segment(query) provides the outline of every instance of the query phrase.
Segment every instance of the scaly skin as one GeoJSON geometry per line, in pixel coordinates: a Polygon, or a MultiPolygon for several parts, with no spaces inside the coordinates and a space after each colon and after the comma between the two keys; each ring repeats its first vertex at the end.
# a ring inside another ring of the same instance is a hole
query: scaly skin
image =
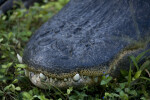
{"type": "Polygon", "coordinates": [[[26,75],[30,78],[31,82],[37,86],[43,88],[49,88],[49,86],[55,86],[60,88],[64,88],[70,86],[82,86],[86,84],[94,84],[99,82],[103,72],[109,73],[113,75],[118,75],[120,69],[128,69],[128,59],[127,59],[129,55],[136,55],[150,48],[149,44],[150,34],[150,0],[125,0],[127,1],[119,0],[71,0],[61,11],[43,25],[33,34],[24,51],[23,62],[29,66],[27,69],[26,75]]]}

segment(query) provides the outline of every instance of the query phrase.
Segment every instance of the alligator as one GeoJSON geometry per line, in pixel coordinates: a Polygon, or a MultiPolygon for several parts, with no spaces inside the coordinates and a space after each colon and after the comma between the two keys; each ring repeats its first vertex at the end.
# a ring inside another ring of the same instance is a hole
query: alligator
{"type": "MultiPolygon", "coordinates": [[[[74,87],[78,87],[86,85],[93,85],[99,83],[104,72],[109,74],[113,76],[118,76],[121,69],[129,70],[129,61],[128,57],[131,55],[135,56],[144,51],[150,49],[150,0],[70,0],[61,11],[60,11],[40,27],[31,37],[24,50],[23,63],[27,65],[26,74],[34,85],[41,88],[47,89],[50,87],[64,88],[72,86],[74,87]]],[[[149,56],[150,54],[145,55],[149,56]]]]}

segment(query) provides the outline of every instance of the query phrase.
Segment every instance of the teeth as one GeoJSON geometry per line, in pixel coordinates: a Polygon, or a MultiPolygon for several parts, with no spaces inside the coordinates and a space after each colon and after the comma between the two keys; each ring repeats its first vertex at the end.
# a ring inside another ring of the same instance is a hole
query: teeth
{"type": "Polygon", "coordinates": [[[68,81],[71,81],[71,78],[68,78],[68,81]]]}
{"type": "Polygon", "coordinates": [[[56,81],[57,81],[57,78],[53,79],[56,81]]]}
{"type": "Polygon", "coordinates": [[[39,76],[40,76],[40,79],[46,79],[45,74],[44,76],[41,72],[39,76]]]}
{"type": "Polygon", "coordinates": [[[19,63],[22,63],[22,58],[18,53],[17,56],[19,63]]]}
{"type": "Polygon", "coordinates": [[[74,81],[78,81],[80,79],[80,75],[78,74],[76,74],[73,78],[74,81]]]}
{"type": "Polygon", "coordinates": [[[52,77],[51,79],[50,77],[50,83],[54,82],[53,81],[52,77]]]}
{"type": "Polygon", "coordinates": [[[64,78],[64,82],[68,81],[66,80],[68,79],[64,78]]]}
{"type": "Polygon", "coordinates": [[[41,80],[40,76],[38,74],[36,77],[36,81],[40,82],[41,80]]]}
{"type": "Polygon", "coordinates": [[[42,81],[43,82],[49,83],[54,85],[59,83],[60,84],[66,84],[66,82],[70,82],[68,83],[71,84],[75,82],[79,83],[83,84],[81,83],[85,83],[91,81],[92,81],[97,83],[98,81],[99,76],[98,78],[98,76],[94,77],[93,77],[82,75],[80,76],[77,72],[77,74],[73,76],[73,78],[70,77],[62,79],[53,78],[45,76],[43,73],[30,72],[27,70],[25,70],[25,75],[31,79],[34,84],[39,84],[40,82],[40,85],[42,81]]]}
{"type": "Polygon", "coordinates": [[[36,79],[35,81],[34,79],[34,83],[37,83],[36,79]]]}

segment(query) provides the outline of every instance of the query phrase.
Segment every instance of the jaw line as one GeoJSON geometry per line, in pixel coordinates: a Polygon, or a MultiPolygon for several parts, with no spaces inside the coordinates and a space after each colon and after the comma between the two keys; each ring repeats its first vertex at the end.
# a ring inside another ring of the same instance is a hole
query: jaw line
{"type": "Polygon", "coordinates": [[[50,77],[43,75],[45,76],[39,77],[43,74],[39,73],[37,73],[26,70],[25,69],[25,73],[28,78],[29,76],[30,81],[36,86],[43,89],[49,89],[50,87],[65,88],[72,87],[70,86],[76,87],[80,87],[84,85],[96,84],[96,83],[100,82],[101,76],[94,76],[96,77],[89,76],[79,75],[79,77],[75,77],[78,75],[76,74],[75,73],[74,77],[67,77],[63,79],[54,78],[50,77]]]}

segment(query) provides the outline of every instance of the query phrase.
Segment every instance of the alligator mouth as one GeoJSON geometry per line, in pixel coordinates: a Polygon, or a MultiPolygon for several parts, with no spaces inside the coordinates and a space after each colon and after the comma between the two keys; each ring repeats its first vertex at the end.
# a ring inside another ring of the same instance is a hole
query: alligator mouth
{"type": "MultiPolygon", "coordinates": [[[[81,69],[77,71],[74,70],[73,72],[57,74],[52,73],[42,69],[31,66],[28,66],[25,70],[25,74],[28,78],[29,76],[30,81],[36,86],[43,89],[49,89],[51,87],[61,88],[62,89],[70,87],[81,87],[85,85],[95,85],[99,83],[100,83],[101,79],[105,72],[106,73],[112,75],[113,75],[114,72],[117,76],[118,74],[119,73],[115,71],[117,66],[118,69],[122,69],[119,67],[123,66],[119,64],[126,62],[124,63],[128,65],[128,63],[126,61],[128,56],[133,54],[133,55],[138,53],[142,51],[144,49],[145,51],[145,47],[138,47],[138,50],[137,48],[133,48],[133,50],[128,50],[128,49],[123,51],[119,54],[118,55],[108,66],[99,66],[98,68],[96,67],[91,67],[91,69],[81,69]]],[[[23,63],[22,60],[21,56],[17,55],[18,59],[20,63],[23,63]]],[[[127,70],[129,69],[127,68],[123,68],[127,70]]]]}
{"type": "Polygon", "coordinates": [[[96,76],[90,76],[84,75],[77,73],[72,76],[68,77],[60,78],[62,77],[56,77],[58,78],[51,77],[42,73],[38,72],[28,71],[30,70],[25,69],[25,74],[35,86],[45,89],[47,89],[51,87],[63,88],[67,88],[71,86],[78,87],[82,87],[80,86],[95,84],[99,83],[102,75],[96,76]]]}
{"type": "Polygon", "coordinates": [[[149,42],[149,23],[144,23],[149,20],[149,16],[150,12],[144,13],[149,8],[145,8],[149,2],[143,2],[139,0],[133,2],[133,5],[129,5],[129,3],[125,1],[117,1],[110,0],[109,2],[105,0],[86,0],[76,0],[78,1],[71,0],[65,8],[58,13],[53,19],[47,22],[37,31],[33,34],[28,43],[25,49],[23,58],[25,64],[29,65],[29,71],[27,68],[26,74],[34,85],[38,87],[46,89],[50,86],[58,87],[59,88],[63,88],[71,86],[76,87],[82,86],[87,84],[89,85],[99,83],[103,72],[117,75],[120,71],[120,69],[128,69],[128,56],[132,54],[135,55],[146,49],[147,42],[149,42]],[[138,3],[142,3],[141,6],[137,6],[138,3]],[[63,75],[59,73],[65,73],[68,75],[63,75]],[[54,76],[52,73],[58,74],[54,76]],[[139,25],[140,29],[137,29],[139,25]],[[146,39],[143,38],[146,36],[146,39]],[[85,71],[81,70],[85,69],[85,71]]]}

